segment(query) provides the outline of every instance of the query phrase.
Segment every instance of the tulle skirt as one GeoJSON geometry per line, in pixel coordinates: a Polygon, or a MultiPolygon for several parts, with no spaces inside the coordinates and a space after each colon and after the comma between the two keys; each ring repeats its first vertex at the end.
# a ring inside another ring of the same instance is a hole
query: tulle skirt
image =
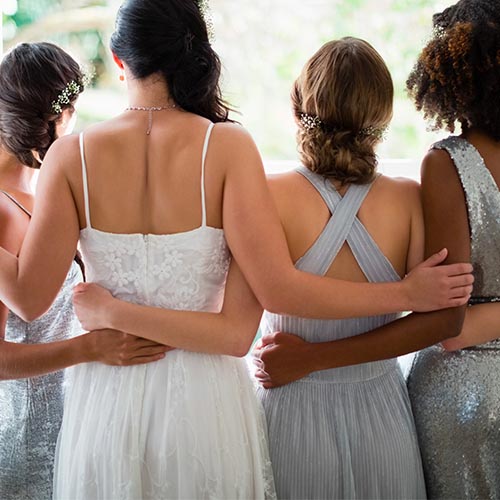
{"type": "Polygon", "coordinates": [[[171,352],[162,360],[151,364],[132,367],[113,367],[91,363],[73,367],[68,373],[68,386],[62,427],[57,446],[53,497],[58,500],[215,499],[266,499],[275,497],[263,412],[257,399],[244,360],[226,356],[208,355],[177,350],[171,352]]]}

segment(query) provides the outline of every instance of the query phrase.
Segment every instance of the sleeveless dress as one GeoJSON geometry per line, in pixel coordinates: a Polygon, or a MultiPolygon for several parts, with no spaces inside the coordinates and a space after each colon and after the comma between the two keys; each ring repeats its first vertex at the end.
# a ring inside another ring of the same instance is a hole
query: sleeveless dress
{"type": "MultiPolygon", "coordinates": [[[[433,346],[420,352],[415,359],[409,376],[408,385],[420,443],[428,494],[430,498],[455,499],[500,499],[500,341],[495,341],[453,352],[446,352],[439,346],[433,346]]],[[[500,269],[498,261],[500,254],[500,193],[494,180],[478,151],[465,139],[458,137],[450,137],[432,146],[448,152],[458,172],[466,198],[471,242],[471,262],[474,268],[474,283],[471,304],[498,301],[500,296],[500,269]]]]}
{"type": "MultiPolygon", "coordinates": [[[[277,495],[280,499],[413,499],[426,497],[421,462],[410,405],[404,380],[396,358],[353,366],[318,371],[288,385],[267,390],[260,387],[258,393],[264,406],[268,424],[270,454],[273,465],[277,495]]],[[[319,275],[325,275],[344,243],[348,243],[360,267],[370,282],[395,281],[400,279],[397,273],[356,216],[371,185],[351,185],[342,198],[328,180],[302,167],[299,171],[317,190],[333,215],[315,243],[295,264],[298,269],[319,275]]],[[[340,320],[319,320],[277,315],[265,312],[263,327],[266,332],[281,331],[293,333],[310,342],[325,342],[354,336],[381,326],[398,318],[396,314],[340,320]]]]}
{"type": "MultiPolygon", "coordinates": [[[[209,499],[261,499],[275,497],[273,480],[267,446],[265,419],[244,360],[230,356],[196,353],[178,349],[168,353],[164,359],[147,365],[116,367],[90,363],[73,367],[66,402],[56,461],[55,498],[64,500],[209,499]]],[[[81,231],[80,240],[89,280],[107,288],[118,298],[132,302],[171,309],[220,312],[230,257],[223,230],[207,226],[204,185],[204,164],[213,123],[207,131],[202,158],[202,225],[195,230],[170,235],[115,234],[94,229],[91,225],[83,141],[80,136],[87,227],[81,231]]]]}
{"type": "MultiPolygon", "coordinates": [[[[52,496],[53,466],[57,438],[62,420],[63,408],[63,370],[49,374],[31,378],[0,381],[0,499],[5,500],[50,500],[52,496]]],[[[62,288],[49,310],[35,321],[28,324],[9,310],[5,331],[5,341],[27,344],[37,344],[65,340],[72,336],[77,323],[72,304],[72,290],[75,285],[83,280],[79,266],[74,261],[62,288]]],[[[5,194],[22,210],[30,216],[29,212],[6,192],[5,194]]]]}

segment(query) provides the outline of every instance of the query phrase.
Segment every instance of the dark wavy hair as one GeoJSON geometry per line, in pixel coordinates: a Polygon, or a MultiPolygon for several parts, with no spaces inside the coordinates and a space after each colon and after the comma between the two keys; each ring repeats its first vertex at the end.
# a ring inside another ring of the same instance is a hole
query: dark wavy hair
{"type": "Polygon", "coordinates": [[[118,12],[115,31],[111,38],[111,49],[130,69],[134,77],[140,79],[159,73],[165,78],[170,95],[176,104],[184,110],[200,115],[214,122],[228,121],[229,107],[222,97],[219,83],[221,71],[220,59],[209,42],[206,24],[196,0],[126,0],[118,12]]]}
{"type": "Polygon", "coordinates": [[[463,131],[473,127],[478,128],[496,140],[500,140],[500,101],[497,96],[500,85],[500,0],[462,0],[433,16],[434,34],[422,51],[407,81],[407,90],[418,111],[422,111],[434,130],[444,129],[454,133],[456,124],[460,123],[463,131]]]}
{"type": "Polygon", "coordinates": [[[392,117],[394,89],[390,73],[383,59],[373,47],[365,41],[354,37],[347,37],[327,43],[316,52],[304,67],[292,90],[292,104],[296,120],[299,124],[297,135],[298,150],[303,164],[312,171],[345,184],[350,183],[361,184],[371,182],[376,174],[377,160],[375,149],[381,138],[380,134],[364,133],[364,130],[375,129],[380,131],[387,127],[392,117]],[[322,125],[310,129],[300,126],[301,115],[305,113],[320,118],[322,125]]]}
{"type": "Polygon", "coordinates": [[[49,148],[56,138],[56,125],[61,116],[52,109],[52,105],[70,82],[76,81],[81,91],[71,96],[68,104],[62,104],[61,109],[72,108],[79,94],[83,89],[83,74],[77,62],[68,54],[58,46],[48,43],[23,43],[18,45],[7,54],[0,65],[0,143],[24,165],[34,168],[39,168],[40,164],[33,154],[35,150],[42,161],[49,148]]]}

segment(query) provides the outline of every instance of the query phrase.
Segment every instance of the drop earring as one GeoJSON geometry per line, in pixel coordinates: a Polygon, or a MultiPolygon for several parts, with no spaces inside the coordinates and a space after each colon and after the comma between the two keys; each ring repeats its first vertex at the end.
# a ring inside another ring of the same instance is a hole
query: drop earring
{"type": "Polygon", "coordinates": [[[125,77],[123,69],[121,70],[122,72],[119,77],[120,81],[123,81],[121,82],[125,81],[125,77]]]}

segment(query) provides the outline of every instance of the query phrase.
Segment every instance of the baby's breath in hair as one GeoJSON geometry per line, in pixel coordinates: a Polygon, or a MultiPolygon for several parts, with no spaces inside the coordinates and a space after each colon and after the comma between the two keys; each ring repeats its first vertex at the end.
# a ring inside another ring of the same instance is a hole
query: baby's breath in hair
{"type": "Polygon", "coordinates": [[[93,75],[92,73],[86,73],[82,79],[80,83],[74,80],[70,81],[63,90],[53,102],[51,108],[53,113],[58,114],[62,113],[64,105],[70,105],[72,97],[76,96],[81,93],[88,84],[92,81],[93,75]]]}

